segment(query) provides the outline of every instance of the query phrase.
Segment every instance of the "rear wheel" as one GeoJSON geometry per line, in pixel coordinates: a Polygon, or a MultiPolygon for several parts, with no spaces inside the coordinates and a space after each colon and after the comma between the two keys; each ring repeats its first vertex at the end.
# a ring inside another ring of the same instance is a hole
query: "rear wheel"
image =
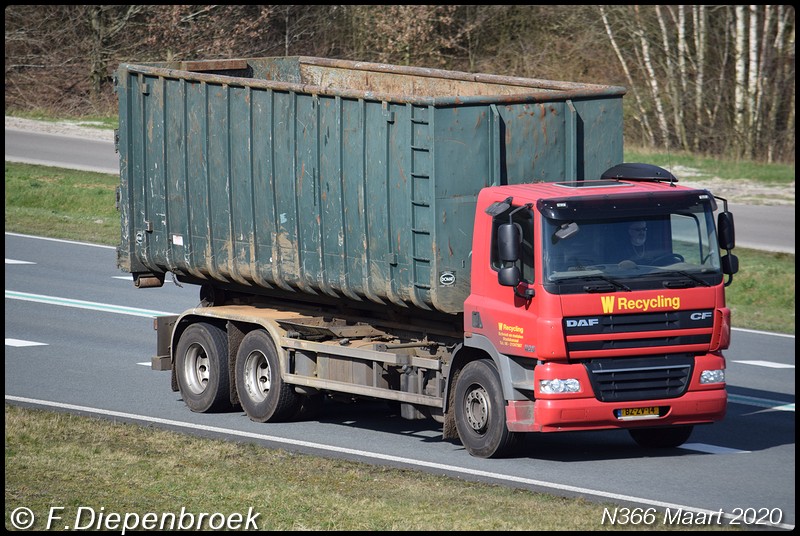
{"type": "Polygon", "coordinates": [[[236,385],[240,402],[245,412],[251,420],[258,422],[274,422],[294,418],[301,409],[302,400],[291,385],[286,384],[281,377],[279,358],[272,339],[266,331],[259,329],[249,333],[243,338],[236,357],[235,371],[236,385]]]}
{"type": "Polygon", "coordinates": [[[227,361],[228,353],[227,335],[223,330],[209,323],[197,323],[189,326],[182,335],[176,349],[176,360],[175,365],[177,382],[183,399],[189,408],[195,412],[209,412],[227,409],[230,405],[230,385],[227,361]]]}
{"type": "Polygon", "coordinates": [[[488,360],[480,360],[471,362],[465,366],[457,380],[454,411],[457,431],[462,443],[471,455],[483,458],[501,457],[510,453],[518,442],[520,435],[509,431],[506,424],[505,406],[500,377],[494,363],[488,360]]]}
{"type": "Polygon", "coordinates": [[[693,426],[689,425],[685,426],[677,426],[661,428],[652,428],[630,429],[629,433],[636,443],[645,448],[674,448],[679,446],[686,442],[690,436],[693,430],[693,426]]]}

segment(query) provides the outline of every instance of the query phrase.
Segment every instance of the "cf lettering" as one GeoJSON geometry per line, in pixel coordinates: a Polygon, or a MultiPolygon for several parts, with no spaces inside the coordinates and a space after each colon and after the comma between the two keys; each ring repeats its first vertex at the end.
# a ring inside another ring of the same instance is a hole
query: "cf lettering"
{"type": "Polygon", "coordinates": [[[705,311],[707,312],[697,312],[693,313],[690,315],[690,319],[694,321],[704,320],[712,317],[712,312],[705,311]]]}

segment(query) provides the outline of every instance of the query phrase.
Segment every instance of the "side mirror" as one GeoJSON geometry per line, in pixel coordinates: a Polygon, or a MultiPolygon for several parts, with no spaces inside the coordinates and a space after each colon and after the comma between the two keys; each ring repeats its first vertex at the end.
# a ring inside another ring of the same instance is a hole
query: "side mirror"
{"type": "Polygon", "coordinates": [[[729,250],[735,248],[735,232],[733,214],[726,211],[718,214],[718,238],[720,249],[729,250]]]}
{"type": "Polygon", "coordinates": [[[518,267],[513,265],[508,267],[503,268],[498,271],[498,281],[500,285],[504,286],[513,287],[517,287],[521,281],[521,276],[520,271],[518,267]]]}
{"type": "Polygon", "coordinates": [[[738,257],[732,254],[728,254],[721,258],[721,265],[723,273],[731,275],[736,274],[739,270],[739,264],[738,257]]]}
{"type": "Polygon", "coordinates": [[[516,262],[520,256],[520,247],[522,240],[521,230],[518,224],[511,223],[500,224],[498,230],[497,243],[499,260],[502,262],[516,262]]]}

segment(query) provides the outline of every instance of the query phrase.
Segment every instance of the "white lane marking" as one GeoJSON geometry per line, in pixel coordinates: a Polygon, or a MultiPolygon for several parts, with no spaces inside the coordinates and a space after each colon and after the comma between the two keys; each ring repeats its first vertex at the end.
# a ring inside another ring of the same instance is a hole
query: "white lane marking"
{"type": "Polygon", "coordinates": [[[11,338],[5,338],[5,346],[20,347],[44,346],[49,345],[46,343],[36,342],[17,339],[11,338]]]}
{"type": "MultiPolygon", "coordinates": [[[[6,395],[5,400],[63,409],[163,425],[184,429],[222,434],[293,446],[351,455],[388,462],[400,463],[415,467],[422,467],[485,478],[551,489],[563,492],[591,495],[608,499],[647,505],[663,508],[680,509],[706,515],[717,515],[718,511],[710,510],[649,499],[551,482],[480,470],[377,453],[361,450],[340,447],[255,433],[153,417],[61,403],[6,395]]],[[[729,520],[734,519],[733,515],[724,512],[722,518],[729,520]]],[[[792,528],[784,525],[773,525],[773,527],[792,528]]]]}
{"type": "Polygon", "coordinates": [[[5,258],[5,264],[15,264],[19,265],[30,264],[37,264],[33,262],[5,258]]]}
{"type": "Polygon", "coordinates": [[[134,316],[147,317],[170,315],[175,313],[143,309],[120,306],[108,304],[49,296],[5,290],[5,298],[42,303],[114,313],[119,314],[125,314],[134,316]]]}
{"type": "Polygon", "coordinates": [[[735,360],[732,362],[738,363],[771,368],[782,369],[794,369],[796,365],[790,364],[785,364],[774,362],[759,360],[735,360]]]}
{"type": "Polygon", "coordinates": [[[756,334],[774,336],[794,339],[796,335],[790,334],[786,334],[770,332],[765,331],[748,329],[742,328],[738,328],[732,327],[731,330],[733,331],[737,331],[756,334]]]}
{"type": "Polygon", "coordinates": [[[727,454],[750,453],[750,451],[739,450],[719,446],[700,443],[686,443],[679,448],[712,454],[727,454]]]}
{"type": "Polygon", "coordinates": [[[787,403],[780,401],[740,395],[729,394],[728,397],[729,402],[781,411],[795,411],[795,403],[787,403]]]}
{"type": "Polygon", "coordinates": [[[13,236],[23,238],[41,240],[63,243],[69,244],[80,245],[109,249],[116,250],[116,246],[110,246],[106,245],[82,242],[70,240],[36,236],[17,233],[9,232],[5,232],[5,235],[9,236],[13,236]]]}
{"type": "Polygon", "coordinates": [[[150,367],[151,365],[151,363],[147,362],[138,362],[140,363],[135,363],[138,365],[150,367]]]}

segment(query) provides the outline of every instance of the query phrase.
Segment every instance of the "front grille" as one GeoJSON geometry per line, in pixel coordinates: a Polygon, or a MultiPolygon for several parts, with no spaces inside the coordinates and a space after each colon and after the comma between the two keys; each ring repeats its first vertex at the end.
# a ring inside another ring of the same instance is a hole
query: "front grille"
{"type": "Polygon", "coordinates": [[[564,327],[567,338],[567,351],[574,352],[607,351],[624,349],[647,348],[662,346],[706,345],[710,343],[713,324],[713,310],[689,310],[649,313],[627,314],[615,314],[564,318],[564,327]],[[573,336],[593,336],[598,337],[581,341],[569,340],[573,336]],[[693,330],[704,329],[707,333],[680,333],[681,330],[693,330]],[[616,338],[615,335],[632,334],[639,334],[637,338],[616,338]],[[663,332],[656,336],[651,334],[656,331],[663,332]]]}
{"type": "Polygon", "coordinates": [[[638,358],[619,358],[595,359],[584,362],[589,378],[597,399],[603,402],[622,402],[666,398],[675,398],[681,396],[688,387],[694,364],[694,357],[689,354],[674,354],[661,356],[638,358]]]}

